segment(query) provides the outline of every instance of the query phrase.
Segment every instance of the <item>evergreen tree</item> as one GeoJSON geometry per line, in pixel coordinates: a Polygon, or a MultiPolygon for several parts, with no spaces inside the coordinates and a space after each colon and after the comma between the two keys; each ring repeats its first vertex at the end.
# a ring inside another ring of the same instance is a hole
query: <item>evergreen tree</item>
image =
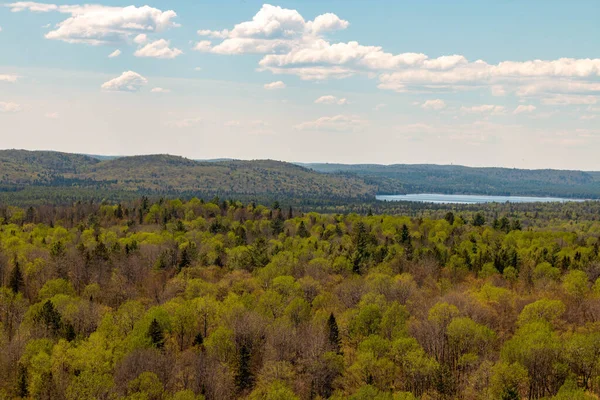
{"type": "Polygon", "coordinates": [[[251,266],[253,268],[261,268],[268,264],[269,260],[268,247],[267,240],[262,236],[256,239],[250,250],[251,266]]]}
{"type": "Polygon", "coordinates": [[[9,286],[15,294],[23,290],[24,286],[24,279],[18,262],[15,258],[14,266],[9,279],[9,286]]]}
{"type": "Polygon", "coordinates": [[[400,242],[402,243],[406,243],[410,241],[410,233],[408,228],[406,224],[403,224],[401,229],[400,242]]]}
{"type": "Polygon", "coordinates": [[[119,203],[115,212],[115,217],[118,219],[122,219],[124,215],[122,205],[119,203]]]}
{"type": "Polygon", "coordinates": [[[69,342],[73,341],[76,337],[76,333],[73,325],[69,322],[63,324],[63,338],[69,342]]]}
{"type": "Polygon", "coordinates": [[[16,391],[17,397],[24,398],[28,397],[28,377],[27,368],[23,364],[19,364],[17,374],[17,384],[16,391]]]}
{"type": "Polygon", "coordinates": [[[191,260],[190,251],[188,250],[188,246],[186,246],[182,251],[180,256],[180,260],[178,264],[179,269],[182,269],[190,266],[191,264],[191,260]]]}
{"type": "Polygon", "coordinates": [[[291,206],[290,205],[288,212],[288,219],[292,219],[293,217],[293,210],[291,206]]]}
{"type": "Polygon", "coordinates": [[[353,272],[357,273],[361,273],[362,267],[368,256],[367,249],[367,232],[365,224],[361,221],[357,223],[355,231],[353,243],[354,251],[352,256],[353,264],[353,272]]]}
{"type": "Polygon", "coordinates": [[[204,341],[203,335],[200,331],[195,337],[193,342],[193,346],[202,346],[204,341]]]}
{"type": "Polygon", "coordinates": [[[451,225],[455,224],[454,223],[455,217],[453,212],[449,211],[450,212],[447,212],[445,216],[445,220],[451,225]]]}
{"type": "Polygon", "coordinates": [[[278,235],[283,232],[284,228],[284,220],[282,214],[280,210],[278,210],[277,213],[276,217],[271,221],[271,227],[273,235],[277,236],[278,235]]]}
{"type": "Polygon", "coordinates": [[[249,346],[245,344],[243,344],[240,349],[239,354],[239,360],[236,377],[235,376],[236,385],[240,391],[242,391],[251,387],[253,383],[254,379],[251,369],[251,352],[249,346]]]}
{"type": "Polygon", "coordinates": [[[162,329],[159,323],[156,319],[153,319],[149,327],[147,335],[150,339],[153,346],[160,349],[164,347],[164,334],[162,329]]]}
{"type": "Polygon", "coordinates": [[[485,224],[485,220],[484,216],[480,213],[477,213],[474,218],[473,222],[473,226],[482,226],[485,224]]]}
{"type": "Polygon", "coordinates": [[[62,317],[59,311],[55,307],[53,303],[48,299],[43,305],[41,311],[33,318],[38,322],[43,325],[47,332],[54,336],[54,335],[58,334],[62,326],[62,317]]]}
{"type": "Polygon", "coordinates": [[[332,350],[338,354],[341,354],[341,340],[339,336],[339,330],[335,316],[331,313],[327,323],[328,335],[328,339],[329,345],[332,350]]]}
{"type": "Polygon", "coordinates": [[[298,235],[299,236],[303,238],[308,238],[310,235],[305,225],[304,221],[301,221],[299,225],[297,233],[298,235]]]}

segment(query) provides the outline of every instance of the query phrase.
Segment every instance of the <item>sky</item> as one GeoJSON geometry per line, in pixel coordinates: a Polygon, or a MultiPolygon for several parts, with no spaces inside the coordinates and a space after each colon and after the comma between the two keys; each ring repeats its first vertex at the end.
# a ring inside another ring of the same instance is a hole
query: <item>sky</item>
{"type": "Polygon", "coordinates": [[[457,164],[475,166],[600,170],[600,0],[430,0],[414,1],[308,0],[265,3],[248,0],[173,0],[136,3],[117,1],[43,3],[29,2],[0,3],[0,147],[110,155],[173,154],[196,159],[224,158],[269,159],[303,162],[457,164]]]}

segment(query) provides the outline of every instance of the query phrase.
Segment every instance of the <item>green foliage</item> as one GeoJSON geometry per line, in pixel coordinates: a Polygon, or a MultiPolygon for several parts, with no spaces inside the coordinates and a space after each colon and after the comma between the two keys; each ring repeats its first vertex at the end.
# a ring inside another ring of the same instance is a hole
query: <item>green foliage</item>
{"type": "Polygon", "coordinates": [[[590,284],[598,279],[600,260],[600,225],[593,204],[511,208],[501,204],[467,208],[423,207],[418,217],[369,214],[367,206],[358,213],[304,213],[299,206],[284,220],[280,205],[271,207],[221,199],[188,201],[144,198],[129,202],[80,202],[66,207],[0,208],[0,275],[6,285],[0,289],[0,398],[115,399],[197,400],[218,398],[451,399],[583,398],[600,395],[600,328],[597,316],[600,283],[590,284]],[[16,264],[22,277],[15,292],[9,286],[16,264]],[[479,211],[493,226],[468,224],[479,211]],[[513,229],[517,219],[524,229],[513,229]]]}

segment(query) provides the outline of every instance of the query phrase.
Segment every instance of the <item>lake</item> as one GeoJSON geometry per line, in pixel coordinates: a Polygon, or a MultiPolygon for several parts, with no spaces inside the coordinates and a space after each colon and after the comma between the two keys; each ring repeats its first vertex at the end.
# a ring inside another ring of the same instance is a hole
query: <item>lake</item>
{"type": "Polygon", "coordinates": [[[475,195],[469,195],[425,194],[407,194],[405,195],[377,195],[375,199],[385,201],[406,201],[421,202],[441,204],[447,203],[462,204],[470,204],[493,203],[491,202],[502,203],[508,202],[517,203],[553,202],[581,202],[586,200],[580,199],[572,199],[552,197],[539,197],[517,196],[497,196],[475,195]]]}

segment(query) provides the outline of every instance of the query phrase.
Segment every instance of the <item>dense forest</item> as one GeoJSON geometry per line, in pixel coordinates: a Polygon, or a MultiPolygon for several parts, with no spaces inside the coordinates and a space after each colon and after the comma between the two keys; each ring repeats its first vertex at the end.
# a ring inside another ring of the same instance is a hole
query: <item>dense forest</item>
{"type": "Polygon", "coordinates": [[[600,220],[592,202],[569,205],[549,204],[530,209],[498,205],[480,212],[474,208],[424,208],[414,217],[377,213],[305,213],[277,202],[267,205],[218,200],[150,200],[145,197],[131,202],[115,203],[78,202],[68,206],[0,207],[0,398],[32,399],[287,399],[407,400],[412,399],[597,399],[600,391],[600,220]]]}
{"type": "Polygon", "coordinates": [[[530,195],[593,199],[600,199],[600,173],[575,171],[502,169],[498,168],[471,168],[456,166],[416,165],[362,165],[316,164],[300,165],[270,160],[227,160],[197,161],[171,155],[155,155],[124,157],[103,157],[44,151],[0,150],[0,202],[24,206],[48,204],[64,205],[91,199],[114,202],[133,201],[143,195],[155,200],[162,197],[189,199],[194,197],[211,198],[215,196],[267,203],[277,200],[291,203],[306,211],[326,207],[366,204],[376,205],[376,194],[429,193],[452,193],[510,195],[530,195]]]}
{"type": "Polygon", "coordinates": [[[600,172],[595,172],[560,170],[529,170],[512,168],[479,168],[450,165],[408,165],[404,164],[388,165],[361,164],[355,165],[333,164],[302,164],[307,167],[323,173],[341,173],[362,178],[367,182],[377,185],[379,194],[430,193],[457,194],[504,195],[551,196],[574,198],[596,199],[600,197],[600,172]]]}

